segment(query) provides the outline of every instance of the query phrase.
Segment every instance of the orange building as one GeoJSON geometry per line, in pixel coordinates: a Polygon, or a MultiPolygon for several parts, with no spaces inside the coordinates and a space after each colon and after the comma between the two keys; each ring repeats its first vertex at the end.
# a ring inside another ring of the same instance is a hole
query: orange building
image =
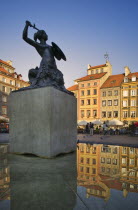
{"type": "Polygon", "coordinates": [[[84,120],[85,120],[89,122],[93,121],[95,119],[100,119],[100,99],[101,95],[100,94],[100,88],[102,85],[112,73],[112,68],[111,64],[107,61],[106,64],[96,66],[92,66],[88,65],[87,74],[86,76],[80,78],[75,80],[75,85],[72,86],[67,89],[75,93],[75,95],[77,99],[77,114],[78,122],[84,120]]]}

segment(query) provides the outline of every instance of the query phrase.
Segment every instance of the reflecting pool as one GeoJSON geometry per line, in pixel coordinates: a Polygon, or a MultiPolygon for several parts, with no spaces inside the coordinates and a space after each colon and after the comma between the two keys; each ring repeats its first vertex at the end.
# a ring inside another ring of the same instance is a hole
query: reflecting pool
{"type": "Polygon", "coordinates": [[[78,143],[76,153],[74,153],[63,155],[53,159],[44,159],[29,155],[18,155],[8,154],[8,145],[0,145],[0,210],[41,210],[45,209],[52,210],[79,210],[83,209],[98,210],[138,210],[138,148],[123,146],[98,144],[78,143]]]}

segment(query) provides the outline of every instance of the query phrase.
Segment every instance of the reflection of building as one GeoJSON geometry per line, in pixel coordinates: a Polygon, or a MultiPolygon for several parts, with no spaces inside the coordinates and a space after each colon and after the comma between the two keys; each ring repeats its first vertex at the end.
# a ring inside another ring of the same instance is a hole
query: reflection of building
{"type": "Polygon", "coordinates": [[[101,118],[103,121],[110,120],[115,119],[113,118],[120,120],[121,118],[120,109],[121,103],[121,99],[120,94],[121,96],[121,84],[123,80],[124,76],[124,74],[120,74],[116,75],[113,75],[109,76],[109,77],[104,83],[101,88],[101,118]]]}
{"type": "Polygon", "coordinates": [[[103,145],[101,145],[100,152],[100,174],[103,175],[110,176],[114,175],[119,174],[119,146],[103,145]]]}
{"type": "Polygon", "coordinates": [[[124,80],[122,84],[122,91],[121,98],[122,102],[121,107],[121,120],[126,122],[126,120],[128,124],[129,123],[133,121],[138,121],[138,72],[132,73],[131,73],[129,68],[127,67],[125,67],[125,75],[124,80]]]}
{"type": "Polygon", "coordinates": [[[0,146],[0,200],[8,200],[10,199],[9,184],[10,184],[9,169],[7,159],[6,152],[7,154],[7,146],[0,146]]]}
{"type": "Polygon", "coordinates": [[[123,190],[126,194],[127,196],[128,191],[133,192],[138,192],[138,148],[129,147],[125,147],[124,146],[120,147],[120,170],[121,176],[122,188],[123,190]]]}
{"type": "Polygon", "coordinates": [[[97,66],[93,66],[88,65],[87,74],[88,75],[81,78],[75,80],[75,85],[67,89],[75,93],[75,96],[77,96],[77,108],[78,114],[77,112],[78,117],[78,121],[86,120],[90,122],[91,121],[95,119],[99,119],[100,117],[100,88],[101,86],[112,73],[112,68],[111,64],[107,61],[106,64],[101,65],[97,66]]]}
{"type": "Polygon", "coordinates": [[[2,60],[0,60],[0,115],[4,117],[8,117],[7,108],[8,96],[12,90],[18,90],[20,88],[25,87],[29,85],[29,83],[23,80],[22,79],[22,75],[15,72],[15,68],[12,65],[12,61],[8,61],[6,62],[2,60]]]}
{"type": "Polygon", "coordinates": [[[110,196],[110,189],[116,189],[122,191],[122,196],[125,197],[127,196],[128,192],[138,192],[138,148],[134,148],[126,147],[111,145],[103,145],[101,144],[97,145],[93,145],[82,143],[78,143],[77,156],[78,185],[86,188],[86,197],[94,196],[102,198],[108,200],[110,196]]]}

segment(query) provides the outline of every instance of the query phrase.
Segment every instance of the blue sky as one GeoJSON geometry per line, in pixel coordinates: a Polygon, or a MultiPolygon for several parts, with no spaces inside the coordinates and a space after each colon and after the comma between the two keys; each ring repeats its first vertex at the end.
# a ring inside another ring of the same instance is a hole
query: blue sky
{"type": "MultiPolygon", "coordinates": [[[[28,70],[37,66],[39,66],[41,59],[40,57],[33,47],[29,45],[22,40],[22,33],[26,19],[35,24],[38,28],[46,30],[49,38],[48,43],[49,45],[53,41],[61,48],[67,57],[67,61],[57,61],[57,65],[64,75],[65,82],[65,86],[68,87],[74,84],[73,80],[86,75],[87,64],[89,64],[93,66],[103,64],[105,63],[104,55],[107,51],[109,55],[109,60],[113,67],[113,74],[124,73],[124,66],[128,65],[133,73],[134,72],[138,71],[138,0],[38,0],[40,1],[32,0],[8,0],[6,1],[1,1],[0,24],[1,29],[0,32],[0,59],[5,60],[12,60],[17,72],[22,74],[24,79],[28,80],[28,70]]],[[[32,38],[35,30],[31,28],[29,33],[29,37],[32,38]]]]}

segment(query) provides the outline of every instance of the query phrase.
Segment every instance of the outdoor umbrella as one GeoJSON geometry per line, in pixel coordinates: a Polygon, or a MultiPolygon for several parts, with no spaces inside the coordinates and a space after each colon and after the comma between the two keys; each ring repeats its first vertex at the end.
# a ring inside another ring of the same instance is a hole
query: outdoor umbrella
{"type": "Polygon", "coordinates": [[[99,120],[94,120],[92,123],[96,125],[100,125],[104,123],[99,120]]]}
{"type": "Polygon", "coordinates": [[[81,121],[77,124],[80,126],[86,125],[88,122],[86,121],[81,121]]]}
{"type": "Polygon", "coordinates": [[[1,116],[0,117],[0,123],[9,122],[9,119],[5,117],[1,116]]]}
{"type": "Polygon", "coordinates": [[[123,125],[123,122],[120,121],[116,119],[114,119],[110,121],[109,120],[108,125],[114,126],[115,125],[120,126],[118,125],[123,125]]]}

